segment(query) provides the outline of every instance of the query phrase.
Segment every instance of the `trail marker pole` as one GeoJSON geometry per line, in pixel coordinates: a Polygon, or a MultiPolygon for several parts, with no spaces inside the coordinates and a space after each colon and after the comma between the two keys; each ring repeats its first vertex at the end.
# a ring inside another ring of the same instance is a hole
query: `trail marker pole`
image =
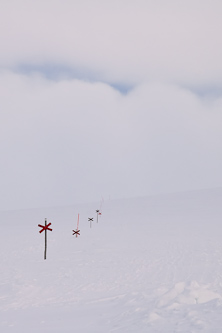
{"type": "Polygon", "coordinates": [[[102,207],[104,202],[104,198],[102,197],[100,205],[100,209],[99,210],[98,215],[102,215],[102,207]]]}
{"type": "Polygon", "coordinates": [[[98,216],[100,212],[99,210],[96,210],[97,216],[97,224],[98,222],[98,216]]]}
{"type": "Polygon", "coordinates": [[[47,223],[47,219],[45,219],[45,247],[44,256],[44,260],[46,260],[47,246],[47,227],[46,229],[47,223]]]}
{"type": "Polygon", "coordinates": [[[92,223],[93,219],[93,218],[88,218],[88,220],[90,223],[90,229],[92,225],[91,221],[92,223]]]}
{"type": "Polygon", "coordinates": [[[45,224],[44,226],[39,224],[37,225],[42,228],[39,232],[39,233],[43,233],[41,232],[45,231],[45,245],[44,256],[44,260],[46,260],[47,246],[47,230],[52,231],[52,229],[48,227],[52,224],[50,223],[47,224],[47,220],[45,217],[45,224]]]}
{"type": "Polygon", "coordinates": [[[79,234],[80,237],[79,223],[79,215],[78,213],[77,227],[76,232],[74,229],[73,231],[73,235],[76,235],[76,239],[77,238],[79,234]]]}

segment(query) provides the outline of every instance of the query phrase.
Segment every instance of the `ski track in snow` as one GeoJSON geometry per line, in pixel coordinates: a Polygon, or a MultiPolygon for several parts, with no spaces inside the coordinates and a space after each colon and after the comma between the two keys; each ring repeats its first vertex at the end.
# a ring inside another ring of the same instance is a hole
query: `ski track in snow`
{"type": "Polygon", "coordinates": [[[221,240],[222,230],[221,226],[222,214],[222,190],[209,190],[173,195],[104,202],[103,213],[98,223],[94,222],[90,230],[87,216],[95,216],[96,205],[83,205],[70,207],[9,212],[0,212],[2,226],[1,241],[0,312],[0,328],[2,333],[51,332],[110,332],[210,332],[214,333],[221,332],[222,322],[222,244],[221,240]],[[43,223],[45,216],[52,225],[53,231],[48,233],[48,245],[47,260],[43,261],[44,236],[38,232],[38,223],[43,223]],[[72,231],[76,226],[77,213],[80,213],[80,237],[72,237],[72,231]]]}

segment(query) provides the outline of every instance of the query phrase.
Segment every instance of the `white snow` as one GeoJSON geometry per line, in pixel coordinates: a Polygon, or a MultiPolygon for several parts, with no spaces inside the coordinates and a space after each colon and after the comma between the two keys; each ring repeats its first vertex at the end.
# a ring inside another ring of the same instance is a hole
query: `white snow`
{"type": "Polygon", "coordinates": [[[222,189],[216,189],[141,198],[111,201],[105,199],[102,213],[97,224],[95,211],[99,208],[99,202],[94,204],[44,209],[0,212],[1,236],[0,312],[0,332],[31,333],[112,332],[193,332],[205,332],[216,333],[221,332],[222,320],[222,189]],[[40,234],[38,224],[43,224],[46,217],[52,224],[52,232],[48,231],[48,241],[47,260],[43,260],[44,248],[44,233],[40,234]],[[76,229],[78,212],[80,216],[80,234],[78,238],[72,235],[72,230],[76,229]],[[95,217],[91,229],[87,217],[95,217]]]}

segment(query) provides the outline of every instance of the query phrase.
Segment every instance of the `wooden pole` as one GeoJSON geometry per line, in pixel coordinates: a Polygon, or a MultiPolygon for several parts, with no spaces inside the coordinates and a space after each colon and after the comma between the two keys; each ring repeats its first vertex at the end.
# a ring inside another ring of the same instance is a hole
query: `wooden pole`
{"type": "Polygon", "coordinates": [[[99,210],[96,210],[97,216],[97,222],[98,224],[98,220],[99,210]]]}
{"type": "MultiPolygon", "coordinates": [[[[79,212],[78,214],[77,227],[76,231],[77,230],[78,233],[79,227],[79,212]]],[[[76,239],[78,236],[78,234],[76,234],[76,239]]]]}
{"type": "Polygon", "coordinates": [[[91,229],[92,225],[93,218],[88,218],[88,220],[90,223],[90,227],[91,229]]]}
{"type": "MultiPolygon", "coordinates": [[[[45,228],[45,247],[44,256],[44,260],[46,260],[47,245],[47,231],[45,228]]],[[[47,220],[45,217],[45,227],[47,224],[47,220]]]]}

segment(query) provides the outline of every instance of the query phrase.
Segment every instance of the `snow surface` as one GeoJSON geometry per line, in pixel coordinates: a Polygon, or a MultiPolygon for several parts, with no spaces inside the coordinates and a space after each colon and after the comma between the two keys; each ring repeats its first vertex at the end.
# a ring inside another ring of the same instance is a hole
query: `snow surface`
{"type": "Polygon", "coordinates": [[[97,224],[95,210],[99,208],[99,203],[58,208],[0,212],[1,233],[0,318],[0,333],[31,333],[112,332],[207,332],[216,333],[222,330],[222,189],[217,189],[158,196],[114,201],[110,200],[104,201],[102,213],[97,224]],[[38,224],[44,224],[45,216],[52,225],[53,231],[48,233],[48,245],[47,260],[43,260],[44,250],[44,233],[40,234],[38,224]],[[76,229],[78,212],[80,216],[80,237],[72,236],[72,230],[76,229]],[[95,217],[91,229],[87,217],[95,217]]]}

